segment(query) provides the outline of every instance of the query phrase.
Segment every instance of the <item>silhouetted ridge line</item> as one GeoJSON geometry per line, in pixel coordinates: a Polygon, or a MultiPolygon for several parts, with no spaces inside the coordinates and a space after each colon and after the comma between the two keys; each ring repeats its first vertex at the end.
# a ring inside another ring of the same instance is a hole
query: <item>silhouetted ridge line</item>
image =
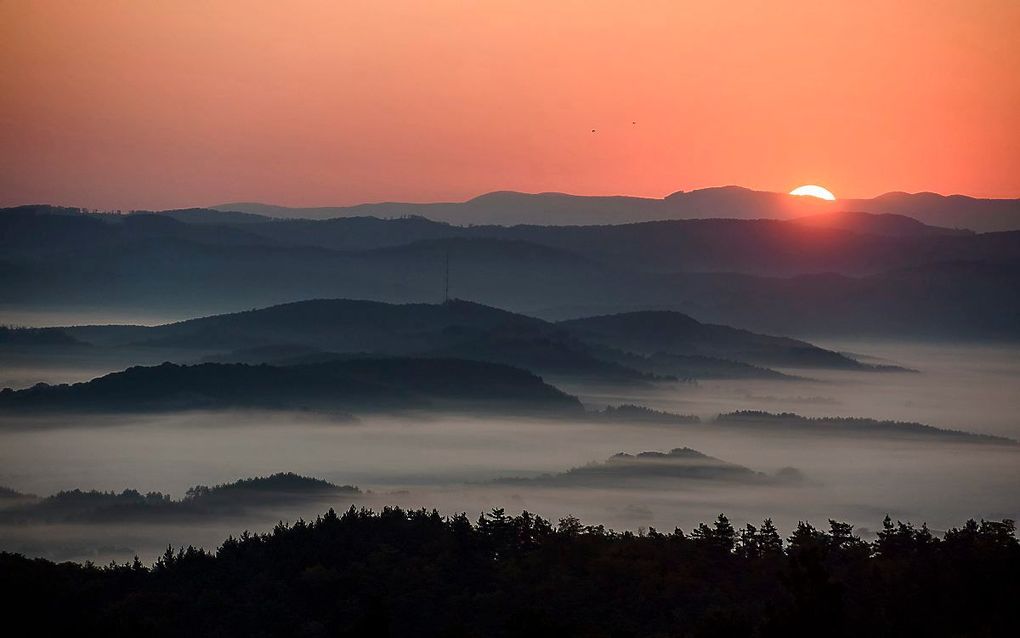
{"type": "Polygon", "coordinates": [[[647,451],[636,454],[618,453],[603,462],[595,462],[554,474],[545,474],[531,478],[507,478],[497,479],[497,483],[529,483],[554,486],[577,487],[620,488],[635,486],[647,489],[650,484],[661,486],[661,481],[703,481],[750,484],[765,484],[780,480],[786,483],[793,483],[803,480],[800,472],[792,468],[786,468],[774,477],[705,454],[689,447],[673,448],[669,452],[647,451]]]}
{"type": "MultiPolygon", "coordinates": [[[[709,357],[718,360],[793,367],[825,367],[864,370],[876,370],[880,367],[866,365],[839,353],[823,349],[801,340],[765,335],[721,325],[702,323],[685,314],[671,311],[639,311],[561,321],[557,324],[583,340],[612,346],[659,358],[659,365],[668,365],[668,356],[709,357]]],[[[693,363],[689,359],[677,361],[677,365],[693,363]]]]}
{"type": "Polygon", "coordinates": [[[741,426],[750,428],[795,429],[800,432],[913,436],[923,436],[958,442],[986,443],[1000,445],[1020,445],[1017,441],[1006,437],[941,428],[920,423],[853,417],[806,417],[793,413],[773,413],[762,411],[744,410],[719,415],[714,422],[722,426],[741,426]]]}
{"type": "Polygon", "coordinates": [[[21,495],[17,504],[0,510],[0,523],[28,523],[35,522],[58,523],[81,522],[149,522],[222,517],[242,515],[249,511],[268,507],[291,506],[311,501],[321,503],[332,498],[351,499],[361,495],[359,488],[349,485],[340,486],[320,479],[305,477],[289,472],[240,480],[211,487],[198,485],[188,489],[184,497],[176,500],[161,492],[141,493],[133,488],[118,492],[74,489],[62,491],[44,498],[21,495]]]}
{"type": "Polygon", "coordinates": [[[442,304],[390,304],[372,301],[337,299],[317,299],[277,305],[266,308],[194,319],[153,327],[82,326],[63,329],[71,336],[98,344],[190,349],[216,352],[205,355],[208,360],[277,363],[297,356],[322,357],[328,353],[463,358],[519,366],[541,374],[615,383],[694,378],[791,378],[748,361],[803,367],[830,367],[869,370],[879,369],[799,340],[763,335],[718,325],[704,324],[677,312],[638,312],[553,323],[457,298],[442,304]]]}
{"type": "Polygon", "coordinates": [[[602,419],[614,422],[642,422],[666,424],[698,424],[702,420],[696,415],[680,414],[664,411],[655,410],[647,407],[633,404],[622,404],[617,406],[609,406],[594,414],[602,419]]]}
{"type": "Polygon", "coordinates": [[[0,392],[0,408],[40,410],[166,410],[204,408],[250,407],[286,409],[305,408],[331,410],[392,410],[426,407],[468,408],[514,412],[581,412],[578,400],[547,384],[530,372],[505,365],[454,359],[393,358],[389,359],[355,359],[285,367],[258,365],[209,363],[190,366],[167,363],[152,367],[134,367],[80,384],[51,386],[42,384],[18,392],[7,389],[0,392]]]}
{"type": "Polygon", "coordinates": [[[842,198],[834,202],[792,197],[785,193],[758,191],[738,186],[723,186],[675,192],[661,199],[629,196],[588,196],[554,192],[532,193],[501,191],[486,193],[463,202],[418,203],[394,202],[300,208],[238,202],[211,206],[216,210],[245,212],[276,217],[325,219],[359,216],[397,217],[419,215],[459,224],[542,224],[554,219],[557,224],[573,225],[618,224],[622,222],[698,218],[784,219],[824,213],[860,212],[879,215],[895,215],[913,217],[925,223],[950,228],[968,228],[979,231],[1020,229],[1020,199],[985,199],[956,195],[892,192],[872,198],[842,198]]]}
{"type": "Polygon", "coordinates": [[[85,343],[69,335],[65,331],[55,328],[27,328],[6,326],[0,325],[0,345],[9,345],[62,346],[73,346],[86,345],[85,343]]]}

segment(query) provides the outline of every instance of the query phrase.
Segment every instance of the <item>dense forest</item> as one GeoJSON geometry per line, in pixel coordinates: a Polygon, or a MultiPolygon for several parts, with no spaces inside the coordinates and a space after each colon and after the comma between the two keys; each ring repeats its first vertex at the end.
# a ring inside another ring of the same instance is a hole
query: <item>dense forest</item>
{"type": "Polygon", "coordinates": [[[886,519],[874,542],[863,541],[848,524],[830,521],[828,531],[802,522],[785,541],[770,520],[736,530],[725,516],[692,531],[617,533],[567,517],[555,524],[526,512],[514,517],[497,508],[474,523],[466,517],[388,508],[379,513],[352,508],[340,516],[332,510],[314,521],[279,526],[269,534],[246,534],[226,540],[214,554],[193,548],[168,550],[151,568],[140,563],[102,567],[0,554],[0,583],[10,617],[18,616],[39,635],[178,636],[509,636],[513,635],[608,636],[969,636],[1004,635],[1019,622],[1020,556],[1013,520],[970,522],[937,536],[926,527],[886,519]]]}

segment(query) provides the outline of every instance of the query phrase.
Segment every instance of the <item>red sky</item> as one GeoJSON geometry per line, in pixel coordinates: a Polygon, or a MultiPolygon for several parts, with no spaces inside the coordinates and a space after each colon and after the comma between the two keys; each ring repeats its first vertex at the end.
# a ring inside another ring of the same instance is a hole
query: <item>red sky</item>
{"type": "Polygon", "coordinates": [[[820,183],[842,197],[869,196],[892,190],[926,190],[994,197],[1020,197],[1020,3],[1015,0],[671,2],[527,1],[316,2],[116,1],[36,2],[11,0],[0,3],[0,205],[41,202],[104,208],[169,208],[243,200],[295,205],[338,204],[386,200],[458,200],[498,189],[662,196],[676,190],[730,184],[782,192],[804,183],[820,183]]]}

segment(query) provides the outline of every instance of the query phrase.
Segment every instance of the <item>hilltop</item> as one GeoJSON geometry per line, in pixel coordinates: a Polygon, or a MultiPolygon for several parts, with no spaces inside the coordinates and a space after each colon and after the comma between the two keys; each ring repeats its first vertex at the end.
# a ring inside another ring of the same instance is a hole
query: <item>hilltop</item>
{"type": "MultiPolygon", "coordinates": [[[[668,452],[648,451],[634,455],[621,452],[600,463],[592,463],[556,474],[546,474],[531,479],[509,478],[496,481],[503,483],[514,483],[529,482],[554,486],[618,488],[639,485],[653,480],[658,487],[663,480],[684,481],[715,481],[746,484],[765,483],[776,479],[743,466],[731,463],[709,456],[691,448],[674,448],[668,452]]],[[[788,468],[778,476],[786,482],[800,479],[799,471],[788,468]]]]}
{"type": "Polygon", "coordinates": [[[37,385],[19,392],[7,389],[0,392],[0,410],[67,411],[164,411],[186,409],[255,408],[282,409],[316,409],[334,411],[389,411],[429,407],[450,409],[528,413],[570,414],[583,412],[578,400],[547,384],[527,371],[499,364],[449,359],[359,359],[282,367],[211,363],[189,366],[167,363],[151,367],[135,367],[86,382],[69,385],[37,385]]]}
{"type": "Polygon", "coordinates": [[[549,375],[610,382],[651,380],[657,377],[686,378],[785,378],[780,374],[763,366],[824,367],[866,370],[879,369],[800,340],[764,335],[718,325],[703,324],[679,312],[628,313],[555,323],[459,299],[440,304],[390,304],[363,300],[321,299],[285,304],[251,311],[206,317],[154,327],[86,326],[61,328],[70,337],[105,347],[133,346],[191,351],[220,362],[295,363],[347,358],[353,355],[458,358],[509,364],[549,375]]]}
{"type": "Polygon", "coordinates": [[[125,489],[119,493],[79,489],[65,490],[44,498],[22,497],[23,502],[0,511],[0,523],[14,523],[133,522],[182,520],[209,517],[236,516],[254,509],[312,501],[321,502],[330,498],[355,498],[361,495],[359,488],[348,485],[341,486],[319,479],[306,477],[291,473],[278,473],[269,476],[244,479],[211,487],[200,485],[190,488],[183,499],[174,500],[170,495],[157,492],[142,493],[133,489],[125,489]]]}

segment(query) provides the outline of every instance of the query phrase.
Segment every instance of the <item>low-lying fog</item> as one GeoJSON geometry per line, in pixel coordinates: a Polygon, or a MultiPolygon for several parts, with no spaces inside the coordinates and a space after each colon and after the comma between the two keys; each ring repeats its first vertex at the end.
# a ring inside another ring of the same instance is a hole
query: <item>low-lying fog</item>
{"type": "Polygon", "coordinates": [[[688,386],[681,385],[666,391],[598,391],[565,385],[564,389],[579,396],[589,405],[613,404],[632,400],[654,408],[703,416],[738,410],[760,410],[772,412],[792,412],[807,416],[838,416],[913,421],[941,427],[1020,438],[1020,344],[974,345],[892,342],[816,341],[817,345],[849,354],[865,363],[899,365],[919,372],[862,372],[812,369],[780,369],[784,372],[809,379],[804,381],[747,380],[704,381],[688,386]]]}
{"type": "MultiPolygon", "coordinates": [[[[194,412],[158,416],[5,417],[0,436],[0,485],[43,496],[65,489],[162,491],[180,498],[191,485],[228,483],[240,478],[290,472],[358,486],[367,493],[358,498],[263,511],[246,517],[173,524],[28,524],[0,526],[0,548],[65,559],[125,560],[136,554],[149,562],[169,544],[214,547],[226,536],[248,529],[267,530],[280,518],[312,517],[329,505],[435,507],[446,513],[466,511],[473,517],[492,507],[532,511],[554,520],[569,514],[617,529],[692,527],[725,511],[737,524],[772,517],[785,534],[801,519],[824,525],[829,517],[853,522],[867,536],[885,516],[927,523],[938,531],[971,517],[1016,518],[1020,513],[1020,448],[932,441],[829,438],[789,433],[722,431],[711,426],[536,421],[456,416],[365,417],[353,424],[312,413],[194,412]],[[663,451],[685,446],[767,474],[792,465],[806,476],[802,484],[722,484],[676,481],[625,488],[544,486],[540,483],[492,484],[492,479],[560,472],[622,452],[663,451]]],[[[568,386],[592,408],[628,402],[705,417],[738,409],[796,412],[807,416],[855,416],[916,421],[932,425],[1019,438],[1020,349],[871,343],[824,345],[918,369],[919,374],[795,371],[816,381],[726,381],[668,385],[654,390],[594,392],[568,386]]]]}

